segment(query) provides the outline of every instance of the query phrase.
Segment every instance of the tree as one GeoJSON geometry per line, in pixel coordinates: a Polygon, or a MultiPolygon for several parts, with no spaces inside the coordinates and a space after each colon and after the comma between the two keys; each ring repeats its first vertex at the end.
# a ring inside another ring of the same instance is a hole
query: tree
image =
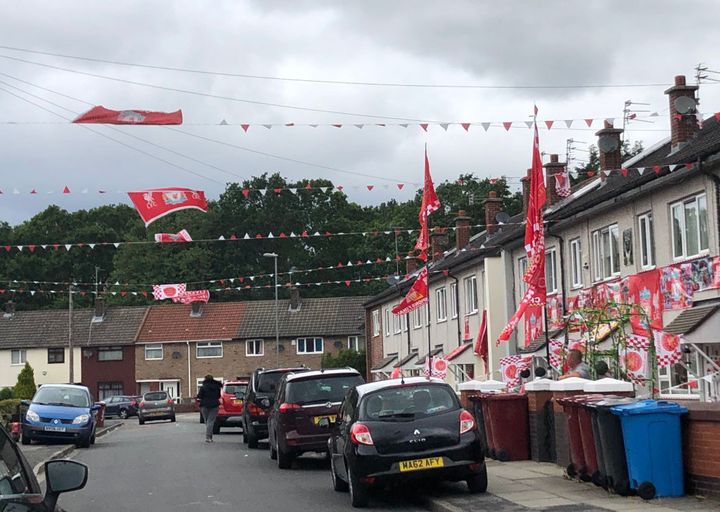
{"type": "Polygon", "coordinates": [[[1,389],[0,390],[0,401],[5,400],[11,399],[14,397],[13,388],[11,387],[5,387],[1,389]]]}
{"type": "Polygon", "coordinates": [[[350,367],[356,369],[363,377],[366,373],[366,355],[365,351],[358,351],[347,349],[343,349],[336,355],[329,353],[323,355],[321,364],[322,368],[341,368],[350,367]]]}
{"type": "Polygon", "coordinates": [[[37,389],[34,379],[34,371],[28,362],[26,362],[24,367],[20,372],[18,376],[17,382],[14,388],[14,398],[21,399],[32,399],[37,389]]]}

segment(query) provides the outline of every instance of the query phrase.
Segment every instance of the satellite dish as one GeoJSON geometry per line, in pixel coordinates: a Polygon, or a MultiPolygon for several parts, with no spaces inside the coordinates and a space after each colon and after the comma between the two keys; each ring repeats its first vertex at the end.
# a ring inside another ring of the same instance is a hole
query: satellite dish
{"type": "Polygon", "coordinates": [[[399,281],[401,277],[396,275],[392,274],[394,275],[389,275],[386,279],[387,284],[391,286],[392,286],[396,285],[399,281]]]}
{"type": "Polygon", "coordinates": [[[496,214],[495,219],[499,224],[504,224],[510,221],[510,215],[506,212],[500,212],[496,214]]]}
{"type": "Polygon", "coordinates": [[[693,113],[696,108],[696,102],[693,98],[686,96],[680,96],[674,100],[674,106],[676,110],[679,114],[686,114],[693,113]]]}
{"type": "Polygon", "coordinates": [[[598,143],[598,147],[603,153],[607,153],[615,150],[619,147],[619,143],[618,139],[612,136],[604,135],[599,138],[598,143]]]}

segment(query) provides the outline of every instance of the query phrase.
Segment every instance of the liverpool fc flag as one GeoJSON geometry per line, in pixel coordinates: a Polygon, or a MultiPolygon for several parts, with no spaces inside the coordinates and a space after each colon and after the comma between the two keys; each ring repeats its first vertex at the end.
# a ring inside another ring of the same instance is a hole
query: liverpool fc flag
{"type": "Polygon", "coordinates": [[[407,314],[425,305],[428,301],[428,274],[427,267],[424,267],[413,285],[401,303],[397,304],[392,310],[393,315],[402,315],[407,314]]]}
{"type": "Polygon", "coordinates": [[[419,214],[420,231],[420,235],[415,245],[415,249],[421,251],[418,257],[424,261],[427,261],[427,251],[429,244],[429,237],[428,216],[440,208],[440,203],[436,193],[430,172],[430,168],[427,153],[427,149],[425,149],[425,160],[424,183],[422,202],[419,214]]]}

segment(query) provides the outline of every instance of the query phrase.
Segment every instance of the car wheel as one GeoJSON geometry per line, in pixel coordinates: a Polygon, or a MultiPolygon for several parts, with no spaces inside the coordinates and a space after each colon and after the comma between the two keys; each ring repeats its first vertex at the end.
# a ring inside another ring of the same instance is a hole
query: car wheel
{"type": "Polygon", "coordinates": [[[128,417],[128,413],[127,409],[121,409],[119,413],[119,417],[122,419],[127,419],[128,417]]]}
{"type": "Polygon", "coordinates": [[[96,441],[96,434],[94,431],[90,439],[90,444],[94,445],[96,441]]]}
{"type": "Polygon", "coordinates": [[[270,439],[270,456],[271,460],[277,460],[278,456],[277,448],[275,444],[273,444],[272,439],[271,437],[270,439]]]}
{"type": "Polygon", "coordinates": [[[485,493],[487,490],[488,482],[487,467],[483,464],[481,471],[473,474],[467,478],[466,482],[470,492],[475,494],[476,493],[485,493]]]}
{"type": "Polygon", "coordinates": [[[347,469],[349,489],[351,502],[351,505],[356,508],[362,508],[367,507],[369,500],[368,489],[360,483],[358,477],[353,472],[349,466],[347,469]]]}
{"type": "Polygon", "coordinates": [[[281,469],[290,469],[292,465],[293,456],[290,454],[282,450],[278,444],[277,449],[277,457],[278,467],[281,469]]]}
{"type": "Polygon", "coordinates": [[[331,472],[333,487],[334,490],[338,492],[347,492],[349,488],[348,483],[339,478],[337,474],[333,457],[331,455],[331,472]]]}
{"type": "Polygon", "coordinates": [[[76,444],[78,448],[89,448],[91,444],[91,436],[89,436],[85,438],[81,438],[76,444]]]}
{"type": "Polygon", "coordinates": [[[23,435],[21,437],[21,444],[24,445],[30,445],[32,440],[29,436],[23,435]]]}
{"type": "Polygon", "coordinates": [[[257,435],[252,427],[249,427],[244,435],[245,441],[248,445],[249,448],[254,449],[258,448],[258,440],[257,435]]]}

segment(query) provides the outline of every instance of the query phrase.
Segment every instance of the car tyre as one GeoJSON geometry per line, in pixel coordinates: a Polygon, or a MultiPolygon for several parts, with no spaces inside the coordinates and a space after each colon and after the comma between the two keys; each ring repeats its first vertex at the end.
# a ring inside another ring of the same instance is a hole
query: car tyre
{"type": "Polygon", "coordinates": [[[247,443],[249,448],[254,449],[258,448],[258,440],[257,435],[252,427],[249,427],[244,435],[245,442],[247,443]]]}
{"type": "Polygon", "coordinates": [[[348,483],[338,477],[335,466],[334,460],[331,455],[331,472],[333,487],[334,490],[338,492],[348,492],[349,487],[348,483]]]}
{"type": "Polygon", "coordinates": [[[32,440],[30,437],[23,434],[21,437],[21,444],[24,445],[30,445],[32,440]]]}
{"type": "Polygon", "coordinates": [[[467,485],[470,492],[474,494],[483,493],[487,492],[488,482],[487,467],[483,464],[482,470],[469,476],[466,480],[467,485]]]}
{"type": "Polygon", "coordinates": [[[281,449],[278,444],[277,449],[277,457],[278,467],[281,469],[290,469],[292,465],[293,458],[292,454],[286,452],[281,449]]]}
{"type": "Polygon", "coordinates": [[[278,454],[276,446],[271,442],[270,443],[270,456],[271,460],[277,460],[278,456],[278,454]]]}
{"type": "Polygon", "coordinates": [[[124,420],[125,419],[127,419],[129,415],[127,409],[121,409],[119,412],[119,417],[124,420]]]}
{"type": "Polygon", "coordinates": [[[366,508],[369,502],[369,495],[367,487],[360,483],[359,479],[353,472],[349,466],[347,469],[349,489],[350,494],[351,504],[355,508],[366,508]]]}
{"type": "Polygon", "coordinates": [[[86,438],[81,438],[76,444],[78,448],[89,448],[91,444],[91,436],[87,436],[86,438]]]}
{"type": "Polygon", "coordinates": [[[90,444],[93,445],[95,444],[96,440],[96,434],[97,433],[93,432],[91,437],[90,440],[90,444]]]}

